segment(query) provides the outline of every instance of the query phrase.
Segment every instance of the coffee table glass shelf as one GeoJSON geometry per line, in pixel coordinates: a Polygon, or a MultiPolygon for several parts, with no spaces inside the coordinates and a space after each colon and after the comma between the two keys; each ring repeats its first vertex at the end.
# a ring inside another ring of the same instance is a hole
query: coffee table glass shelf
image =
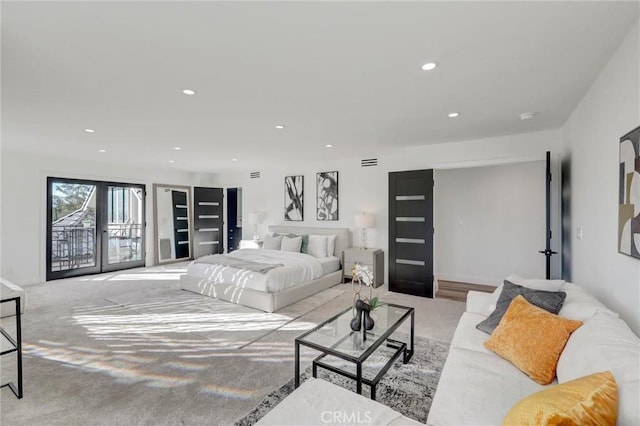
{"type": "Polygon", "coordinates": [[[375,319],[375,325],[371,331],[355,331],[351,330],[350,323],[353,318],[353,311],[351,307],[336,315],[295,339],[295,387],[300,386],[300,346],[306,346],[321,352],[321,355],[314,359],[312,365],[313,377],[317,377],[317,367],[323,368],[356,381],[356,392],[361,395],[363,383],[371,387],[371,398],[375,401],[376,393],[376,387],[380,380],[397,359],[402,355],[405,364],[412,358],[414,350],[414,331],[415,315],[414,308],[391,304],[385,304],[374,311],[375,319]],[[381,363],[374,377],[364,377],[363,372],[363,365],[367,359],[382,346],[393,349],[386,362],[381,363]],[[403,342],[390,337],[408,319],[410,320],[409,342],[403,342]],[[332,362],[336,358],[353,363],[354,368],[345,369],[340,363],[332,362]]]}

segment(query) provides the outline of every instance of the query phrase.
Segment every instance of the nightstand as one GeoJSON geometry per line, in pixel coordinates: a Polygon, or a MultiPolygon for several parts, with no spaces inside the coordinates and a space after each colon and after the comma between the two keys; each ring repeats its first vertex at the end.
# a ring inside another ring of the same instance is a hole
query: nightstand
{"type": "Polygon", "coordinates": [[[262,247],[263,241],[264,240],[241,240],[240,243],[239,248],[242,249],[249,248],[253,248],[258,249],[262,247]]]}
{"type": "Polygon", "coordinates": [[[356,248],[352,247],[344,250],[342,254],[342,262],[343,268],[342,281],[344,284],[345,278],[352,278],[352,269],[356,263],[368,266],[369,270],[373,272],[374,277],[373,282],[373,287],[380,287],[384,282],[384,252],[382,249],[372,248],[356,248]]]}

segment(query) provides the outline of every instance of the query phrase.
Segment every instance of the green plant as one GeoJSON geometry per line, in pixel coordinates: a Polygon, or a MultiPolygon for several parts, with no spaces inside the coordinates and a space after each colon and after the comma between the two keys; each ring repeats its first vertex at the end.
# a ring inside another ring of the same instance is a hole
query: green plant
{"type": "Polygon", "coordinates": [[[376,296],[367,300],[367,302],[370,308],[370,311],[373,311],[378,308],[384,305],[385,303],[379,300],[377,296],[376,296]]]}

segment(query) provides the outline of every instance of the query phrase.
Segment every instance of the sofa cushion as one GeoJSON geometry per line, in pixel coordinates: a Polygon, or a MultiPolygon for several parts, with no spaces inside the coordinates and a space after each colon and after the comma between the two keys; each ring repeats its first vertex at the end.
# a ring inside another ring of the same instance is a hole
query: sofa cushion
{"type": "Polygon", "coordinates": [[[546,388],[531,380],[508,361],[491,353],[484,353],[451,347],[444,366],[428,416],[427,425],[499,425],[509,409],[521,399],[533,393],[546,388]]]}
{"type": "Polygon", "coordinates": [[[565,283],[565,280],[554,280],[538,279],[524,278],[519,276],[515,274],[511,274],[505,279],[515,284],[535,290],[552,291],[558,291],[562,288],[565,283]]]}
{"type": "Polygon", "coordinates": [[[506,280],[504,280],[503,289],[497,301],[495,310],[483,321],[477,324],[478,329],[490,334],[494,331],[513,300],[516,296],[521,295],[530,303],[547,311],[556,314],[561,310],[566,294],[563,292],[555,292],[536,290],[514,284],[506,280]]]}
{"type": "Polygon", "coordinates": [[[551,383],[555,378],[557,362],[564,347],[572,332],[582,325],[582,322],[566,319],[550,313],[527,302],[523,296],[519,295],[512,302],[500,323],[484,346],[511,362],[535,381],[543,385],[551,383]]]}
{"type": "Polygon", "coordinates": [[[563,306],[558,315],[568,318],[583,321],[599,312],[604,312],[618,318],[618,314],[608,308],[580,286],[567,282],[561,289],[567,294],[563,306]]]}
{"type": "Polygon", "coordinates": [[[485,319],[495,308],[496,302],[502,287],[500,285],[500,291],[496,294],[497,289],[492,293],[488,293],[470,290],[467,294],[466,307],[466,312],[468,312],[482,315],[485,319]]]}
{"type": "Polygon", "coordinates": [[[468,312],[464,312],[459,321],[451,342],[451,347],[455,347],[484,353],[496,356],[493,352],[484,347],[484,343],[487,339],[487,334],[477,329],[475,325],[487,317],[477,314],[468,312]]]}
{"type": "Polygon", "coordinates": [[[508,412],[503,421],[503,425],[603,425],[615,425],[618,412],[618,392],[615,380],[611,372],[606,371],[573,380],[533,394],[520,401],[508,412]]]}
{"type": "Polygon", "coordinates": [[[610,370],[613,374],[618,385],[619,395],[619,424],[640,424],[640,410],[638,404],[640,400],[640,340],[629,328],[625,322],[606,313],[597,313],[592,317],[585,320],[584,325],[574,332],[568,341],[557,364],[557,376],[560,383],[567,382],[599,371],[610,370]]]}

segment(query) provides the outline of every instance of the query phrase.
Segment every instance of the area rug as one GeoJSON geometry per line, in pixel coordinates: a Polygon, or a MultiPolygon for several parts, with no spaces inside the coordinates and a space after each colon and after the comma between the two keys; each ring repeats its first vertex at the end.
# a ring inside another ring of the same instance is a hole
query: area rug
{"type": "MultiPolygon", "coordinates": [[[[449,348],[449,344],[437,341],[420,338],[416,338],[414,356],[408,364],[404,364],[398,359],[381,380],[377,387],[376,393],[377,401],[412,419],[425,423],[449,348]]],[[[246,426],[254,424],[291,393],[294,389],[293,377],[289,382],[269,394],[251,411],[247,415],[236,422],[235,426],[246,426]]],[[[318,377],[326,380],[355,392],[355,381],[319,368],[318,377]]],[[[379,368],[389,354],[384,349],[380,349],[365,363],[363,374],[370,377],[370,370],[379,368]]],[[[301,382],[312,376],[310,367],[301,375],[301,382]]],[[[369,387],[363,384],[363,395],[369,398],[369,387]]],[[[345,367],[353,365],[349,362],[345,367]]]]}

